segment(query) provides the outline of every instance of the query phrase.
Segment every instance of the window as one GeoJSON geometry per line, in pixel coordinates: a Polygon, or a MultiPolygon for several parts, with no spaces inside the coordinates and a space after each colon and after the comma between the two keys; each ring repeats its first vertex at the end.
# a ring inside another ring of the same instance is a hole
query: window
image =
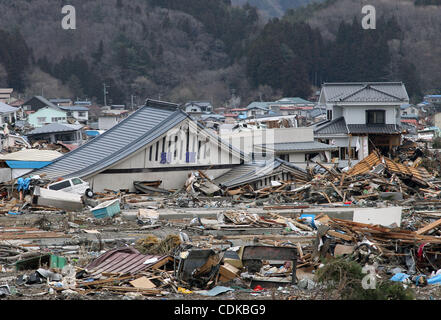
{"type": "Polygon", "coordinates": [[[385,124],[385,111],[383,110],[367,110],[366,113],[366,123],[369,124],[385,124]]]}
{"type": "Polygon", "coordinates": [[[86,116],[86,112],[82,111],[80,111],[79,113],[78,111],[78,116],[81,117],[85,117],[86,116]]]}
{"type": "Polygon", "coordinates": [[[332,120],[332,110],[327,110],[327,120],[332,120]]]}
{"type": "Polygon", "coordinates": [[[39,123],[42,123],[46,121],[46,117],[38,117],[37,120],[39,123]]]}
{"type": "Polygon", "coordinates": [[[83,183],[83,181],[82,180],[78,178],[76,178],[72,179],[73,186],[74,185],[84,184],[83,183]]]}
{"type": "Polygon", "coordinates": [[[70,187],[71,185],[69,181],[70,180],[66,180],[59,183],[57,183],[48,187],[51,190],[61,190],[70,187]]]}

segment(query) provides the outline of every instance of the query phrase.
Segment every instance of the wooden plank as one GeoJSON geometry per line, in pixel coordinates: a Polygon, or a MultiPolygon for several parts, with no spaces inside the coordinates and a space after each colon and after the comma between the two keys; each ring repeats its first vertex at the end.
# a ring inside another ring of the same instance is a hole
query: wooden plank
{"type": "Polygon", "coordinates": [[[437,220],[416,231],[416,234],[421,235],[441,225],[441,219],[440,219],[438,220],[437,220]]]}

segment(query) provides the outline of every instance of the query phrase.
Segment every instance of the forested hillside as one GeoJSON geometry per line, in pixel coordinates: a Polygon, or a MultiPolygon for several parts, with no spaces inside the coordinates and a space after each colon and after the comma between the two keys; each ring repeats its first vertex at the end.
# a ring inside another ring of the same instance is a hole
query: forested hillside
{"type": "Polygon", "coordinates": [[[296,8],[312,3],[310,2],[315,2],[319,3],[325,0],[232,0],[232,4],[241,6],[248,3],[261,11],[264,17],[270,18],[279,17],[283,16],[287,10],[296,8]]]}
{"type": "MultiPolygon", "coordinates": [[[[61,28],[63,0],[0,0],[0,34],[3,45],[0,49],[0,86],[9,86],[26,96],[44,93],[48,97],[90,98],[101,104],[103,100],[103,84],[110,86],[108,99],[113,103],[129,103],[132,95],[138,104],[148,97],[180,102],[191,100],[209,100],[217,106],[229,106],[244,105],[261,97],[266,100],[287,96],[300,96],[306,98],[325,81],[403,81],[414,98],[441,89],[441,45],[439,34],[441,27],[441,7],[433,0],[373,0],[369,2],[376,7],[377,25],[375,30],[361,29],[361,9],[365,2],[358,0],[328,0],[288,11],[282,18],[265,20],[256,8],[248,4],[240,7],[227,0],[77,0],[68,1],[76,8],[77,30],[65,30],[61,28]]],[[[284,1],[266,1],[280,4],[284,1]]]]}

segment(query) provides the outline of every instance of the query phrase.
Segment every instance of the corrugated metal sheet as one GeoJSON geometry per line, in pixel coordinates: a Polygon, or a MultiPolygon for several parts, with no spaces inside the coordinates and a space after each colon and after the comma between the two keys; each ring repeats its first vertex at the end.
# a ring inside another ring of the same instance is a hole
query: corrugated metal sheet
{"type": "Polygon", "coordinates": [[[111,250],[103,254],[89,264],[85,268],[92,277],[104,272],[107,273],[134,274],[148,269],[160,261],[168,259],[168,255],[161,256],[149,255],[144,255],[135,249],[130,247],[126,247],[124,248],[119,248],[111,250]],[[155,262],[144,264],[144,262],[151,259],[156,259],[155,262]]]}
{"type": "Polygon", "coordinates": [[[88,142],[82,146],[58,159],[48,166],[33,173],[38,174],[46,173],[48,178],[80,176],[78,177],[84,177],[99,172],[136,151],[176,125],[177,124],[187,118],[186,114],[179,110],[173,110],[144,106],[112,128],[101,135],[88,142]]]}

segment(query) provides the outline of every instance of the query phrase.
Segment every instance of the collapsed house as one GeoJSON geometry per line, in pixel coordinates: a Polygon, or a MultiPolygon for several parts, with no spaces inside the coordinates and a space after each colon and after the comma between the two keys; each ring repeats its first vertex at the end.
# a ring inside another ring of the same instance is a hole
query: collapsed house
{"type": "Polygon", "coordinates": [[[94,191],[102,191],[106,189],[118,190],[123,189],[134,191],[134,181],[162,181],[161,188],[172,189],[182,187],[188,177],[190,171],[203,170],[213,179],[248,160],[242,152],[234,148],[206,129],[199,123],[195,121],[176,104],[152,100],[147,100],[145,106],[141,108],[106,132],[73,151],[63,156],[44,168],[34,171],[33,174],[42,175],[49,179],[79,177],[88,182],[94,191]]]}

